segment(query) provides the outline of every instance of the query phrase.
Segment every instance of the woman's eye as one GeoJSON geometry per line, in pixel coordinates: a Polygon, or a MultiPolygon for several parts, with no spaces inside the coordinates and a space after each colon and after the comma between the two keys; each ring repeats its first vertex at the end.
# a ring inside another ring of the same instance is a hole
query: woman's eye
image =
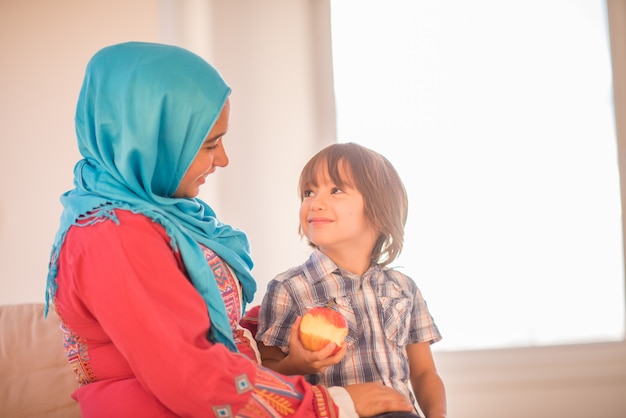
{"type": "Polygon", "coordinates": [[[213,140],[204,144],[204,149],[209,150],[214,150],[218,147],[221,140],[221,138],[220,138],[216,140],[213,140]]]}

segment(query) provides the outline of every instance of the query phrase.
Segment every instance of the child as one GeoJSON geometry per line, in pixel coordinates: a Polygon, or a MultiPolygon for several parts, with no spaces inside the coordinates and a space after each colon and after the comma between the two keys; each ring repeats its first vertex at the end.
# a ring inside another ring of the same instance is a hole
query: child
{"type": "Polygon", "coordinates": [[[299,183],[301,202],[300,215],[300,234],[306,236],[314,250],[306,262],[279,275],[270,282],[260,310],[257,337],[263,365],[285,374],[304,374],[311,383],[338,386],[367,382],[381,382],[401,392],[429,418],[446,416],[445,388],[436,369],[429,344],[439,341],[441,337],[419,289],[408,276],[387,267],[401,253],[408,205],[406,191],[398,174],[388,160],[376,152],[354,143],[333,144],[318,152],[303,168],[299,183]],[[316,353],[305,351],[296,335],[301,317],[308,308],[326,305],[330,300],[349,322],[349,332],[344,346],[334,355],[335,344],[331,343],[316,353]]]}

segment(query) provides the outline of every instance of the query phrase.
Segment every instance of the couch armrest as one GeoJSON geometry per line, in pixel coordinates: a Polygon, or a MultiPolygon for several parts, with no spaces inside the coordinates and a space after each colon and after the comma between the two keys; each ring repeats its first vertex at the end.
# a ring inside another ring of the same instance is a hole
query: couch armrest
{"type": "Polygon", "coordinates": [[[47,318],[43,317],[44,303],[39,303],[0,306],[0,416],[16,418],[21,417],[69,418],[80,417],[78,405],[70,396],[78,386],[73,372],[67,360],[63,347],[63,338],[59,320],[52,308],[47,318]]]}

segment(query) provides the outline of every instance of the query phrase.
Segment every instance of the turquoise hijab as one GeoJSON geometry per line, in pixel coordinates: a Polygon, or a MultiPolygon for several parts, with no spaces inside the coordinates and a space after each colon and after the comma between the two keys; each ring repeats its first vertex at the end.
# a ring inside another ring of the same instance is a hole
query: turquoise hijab
{"type": "Polygon", "coordinates": [[[172,197],[184,175],[221,112],[231,90],[216,70],[199,56],[179,47],[141,42],[130,42],[107,47],[96,53],[88,64],[77,104],[75,124],[79,150],[83,158],[74,167],[74,188],[61,196],[63,211],[51,254],[46,291],[46,314],[55,294],[58,256],[69,228],[88,216],[91,224],[108,219],[118,222],[113,209],[124,209],[147,216],[163,226],[170,238],[171,247],[180,253],[192,283],[205,300],[211,320],[210,340],[226,344],[232,351],[236,350],[222,296],[199,243],[211,248],[234,270],[243,287],[244,305],[252,301],[257,285],[251,274],[253,264],[250,256],[248,239],[243,232],[219,221],[211,207],[199,199],[172,197]]]}

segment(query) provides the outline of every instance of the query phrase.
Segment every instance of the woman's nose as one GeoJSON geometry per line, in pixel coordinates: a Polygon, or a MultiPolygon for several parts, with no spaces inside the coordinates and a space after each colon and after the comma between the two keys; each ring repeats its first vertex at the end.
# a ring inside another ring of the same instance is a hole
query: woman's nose
{"type": "Polygon", "coordinates": [[[214,166],[225,167],[229,164],[229,159],[226,152],[222,141],[220,141],[220,144],[216,150],[214,154],[214,159],[213,163],[214,166]]]}

